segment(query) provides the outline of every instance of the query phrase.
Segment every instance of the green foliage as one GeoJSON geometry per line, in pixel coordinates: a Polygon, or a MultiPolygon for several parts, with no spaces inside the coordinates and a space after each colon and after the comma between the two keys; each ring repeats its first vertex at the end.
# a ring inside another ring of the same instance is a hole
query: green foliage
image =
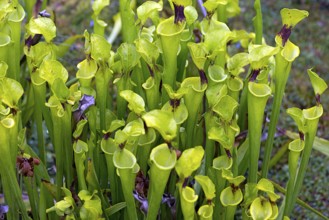
{"type": "Polygon", "coordinates": [[[229,27],[226,21],[240,12],[239,1],[215,0],[203,1],[206,15],[202,19],[194,0],[171,0],[171,10],[164,2],[146,1],[139,5],[139,1],[120,0],[120,17],[113,31],[117,33],[122,21],[122,43],[113,46],[106,38],[107,26],[110,22],[101,17],[110,4],[109,0],[94,0],[91,7],[94,30],[68,38],[64,43],[57,45],[56,26],[52,16],[45,11],[40,12],[39,0],[33,7],[27,3],[24,9],[17,1],[3,1],[0,5],[0,146],[3,155],[0,159],[0,173],[5,200],[9,207],[7,219],[29,219],[27,210],[22,199],[22,190],[27,192],[31,212],[34,219],[54,219],[58,216],[67,219],[213,219],[235,219],[242,213],[242,219],[275,219],[290,216],[302,185],[313,144],[323,150],[329,144],[324,140],[316,138],[318,123],[324,111],[320,97],[328,87],[325,81],[310,69],[307,71],[315,94],[316,106],[307,109],[289,108],[287,112],[297,124],[299,135],[285,131],[296,140],[289,144],[289,179],[283,203],[267,176],[282,99],[292,64],[300,55],[300,48],[289,40],[292,29],[307,16],[308,12],[295,9],[281,9],[283,27],[278,34],[274,34],[276,46],[268,45],[263,37],[261,2],[256,0],[253,5],[256,11],[255,34],[229,27]],[[84,58],[78,58],[77,71],[73,73],[62,63],[63,55],[70,52],[69,47],[78,39],[84,37],[84,58]],[[51,142],[56,159],[56,174],[49,177],[47,170],[50,163],[48,142],[51,142]],[[265,116],[269,108],[267,100],[274,95],[269,126],[265,123],[265,116]],[[37,145],[25,131],[26,127],[36,129],[37,145]],[[22,34],[20,29],[25,13],[23,9],[28,10],[29,17],[22,34]],[[262,137],[267,136],[265,155],[261,153],[262,137]],[[259,159],[263,157],[263,164],[259,168],[259,159]],[[261,178],[258,177],[258,170],[262,170],[261,178]],[[21,49],[25,58],[21,59],[21,49]]]}

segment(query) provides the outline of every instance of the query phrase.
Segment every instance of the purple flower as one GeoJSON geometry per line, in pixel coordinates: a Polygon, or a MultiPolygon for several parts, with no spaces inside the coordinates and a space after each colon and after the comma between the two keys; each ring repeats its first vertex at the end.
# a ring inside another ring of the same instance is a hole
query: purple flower
{"type": "Polygon", "coordinates": [[[50,18],[51,16],[46,10],[42,10],[44,11],[39,12],[39,14],[41,17],[45,17],[50,18]]]}
{"type": "Polygon", "coordinates": [[[163,195],[161,203],[164,204],[168,204],[166,205],[170,208],[172,216],[176,216],[176,200],[174,196],[170,194],[165,193],[164,195],[163,193],[163,195]]]}
{"type": "Polygon", "coordinates": [[[9,210],[9,209],[8,205],[0,205],[0,219],[5,219],[5,215],[9,210]]]}
{"type": "Polygon", "coordinates": [[[138,194],[139,193],[135,190],[134,189],[133,194],[134,198],[138,201],[139,201],[140,205],[140,210],[146,215],[148,211],[148,203],[147,198],[144,197],[138,194]]]}
{"type": "Polygon", "coordinates": [[[79,107],[73,112],[73,116],[76,122],[78,122],[82,117],[84,113],[90,106],[95,105],[95,100],[93,96],[89,95],[83,95],[81,99],[79,101],[79,107]]]}

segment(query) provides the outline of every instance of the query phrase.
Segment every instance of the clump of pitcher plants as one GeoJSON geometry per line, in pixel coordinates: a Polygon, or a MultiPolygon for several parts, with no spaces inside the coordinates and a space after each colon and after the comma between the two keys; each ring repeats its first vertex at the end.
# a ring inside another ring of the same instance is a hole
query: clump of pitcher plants
{"type": "MultiPolygon", "coordinates": [[[[238,215],[244,219],[289,219],[301,189],[323,108],[320,97],[328,85],[311,69],[307,70],[314,92],[316,106],[305,109],[293,107],[286,110],[296,123],[300,135],[289,144],[289,180],[285,186],[280,187],[268,177],[273,146],[281,105],[292,64],[299,55],[299,47],[290,41],[296,25],[308,16],[308,11],[285,8],[281,10],[282,28],[272,35],[277,44],[268,46],[263,38],[261,4],[259,0],[253,1],[256,14],[254,19],[255,33],[233,29],[227,25],[227,21],[240,13],[239,0],[218,0],[196,1],[189,0],[145,1],[139,6],[135,1],[119,0],[119,13],[112,33],[120,31],[122,42],[116,49],[112,48],[113,39],[105,36],[108,23],[102,19],[102,10],[110,4],[109,0],[92,0],[92,16],[85,19],[91,19],[93,29],[67,39],[63,44],[55,44],[56,24],[52,14],[44,9],[47,1],[2,1],[0,7],[0,160],[1,189],[5,197],[4,203],[0,205],[0,216],[6,215],[7,219],[148,219],[233,219],[238,215]],[[59,60],[64,54],[69,53],[69,47],[79,38],[84,40],[84,59],[77,64],[77,72],[71,75],[59,60]],[[55,156],[55,175],[48,173],[50,163],[48,142],[50,142],[55,156]],[[30,127],[36,134],[36,146],[29,146],[27,131],[30,127]],[[266,107],[272,108],[268,125],[264,123],[266,107]],[[241,45],[241,49],[234,54],[230,48],[236,44],[241,45]],[[262,151],[262,137],[268,129],[264,150],[262,151]],[[272,97],[274,101],[270,107],[268,102],[272,97]],[[22,194],[28,194],[24,200],[22,194]]],[[[305,206],[321,216],[315,209],[305,206]]]]}

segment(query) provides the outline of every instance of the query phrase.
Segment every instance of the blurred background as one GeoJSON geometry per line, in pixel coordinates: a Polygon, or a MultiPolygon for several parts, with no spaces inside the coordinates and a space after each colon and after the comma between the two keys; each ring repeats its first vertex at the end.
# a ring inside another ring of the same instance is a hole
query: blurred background
{"type": "MultiPolygon", "coordinates": [[[[312,88],[307,75],[307,69],[312,68],[317,73],[329,84],[329,0],[267,0],[262,2],[264,29],[264,37],[268,45],[275,45],[274,38],[276,34],[281,28],[281,23],[280,10],[283,8],[294,8],[307,10],[310,16],[295,27],[290,38],[290,40],[300,47],[301,54],[293,64],[284,99],[278,127],[298,131],[292,120],[285,112],[287,108],[293,107],[308,108],[316,104],[312,88]]],[[[68,0],[50,0],[49,10],[53,10],[55,14],[57,29],[57,36],[56,41],[60,42],[64,41],[67,37],[77,34],[83,34],[85,29],[92,30],[91,25],[91,17],[92,11],[90,1],[68,0]]],[[[313,150],[308,170],[300,198],[321,212],[329,218],[329,161],[328,157],[317,151],[313,150]]],[[[241,14],[228,22],[229,29],[245,29],[250,32],[253,32],[252,20],[254,13],[252,0],[240,0],[241,14]]],[[[73,75],[77,71],[76,66],[84,57],[83,49],[84,41],[79,41],[72,46],[70,51],[61,61],[73,75]]],[[[284,187],[288,178],[287,151],[276,166],[272,167],[269,177],[284,187]]],[[[324,108],[324,114],[321,119],[318,131],[318,136],[329,140],[329,91],[327,90],[321,97],[324,108]]],[[[113,27],[113,16],[118,12],[118,1],[112,0],[110,6],[102,11],[102,19],[109,24],[105,34],[109,35],[113,27]]],[[[316,215],[297,205],[294,211],[292,219],[319,219],[316,215]]],[[[275,151],[290,140],[286,137],[277,137],[275,151]]],[[[114,49],[120,42],[120,35],[113,44],[114,49]]],[[[144,2],[140,0],[138,3],[144,2]]]]}

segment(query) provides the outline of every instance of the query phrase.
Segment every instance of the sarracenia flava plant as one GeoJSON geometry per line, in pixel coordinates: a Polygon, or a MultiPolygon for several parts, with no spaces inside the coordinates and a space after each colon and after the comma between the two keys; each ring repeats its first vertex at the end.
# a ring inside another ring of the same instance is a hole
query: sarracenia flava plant
{"type": "Polygon", "coordinates": [[[308,16],[308,12],[295,9],[281,9],[282,29],[274,36],[276,45],[268,45],[263,37],[261,0],[254,0],[255,17],[254,21],[255,33],[231,29],[226,21],[240,13],[239,0],[215,0],[200,1],[188,0],[146,1],[139,5],[140,1],[120,0],[111,36],[106,36],[110,22],[103,19],[103,12],[110,4],[109,0],[92,0],[90,19],[93,29],[67,39],[60,45],[56,45],[56,24],[53,14],[44,10],[47,1],[23,1],[23,6],[17,1],[0,1],[0,147],[2,155],[0,161],[1,189],[5,197],[4,204],[0,204],[1,215],[6,213],[7,219],[124,219],[236,219],[288,219],[291,215],[303,182],[320,118],[323,113],[320,96],[327,89],[327,85],[312,69],[307,71],[315,92],[316,106],[307,109],[289,108],[286,112],[296,121],[300,137],[289,144],[289,177],[283,201],[275,191],[276,184],[267,177],[281,105],[292,64],[300,53],[299,47],[288,40],[296,25],[308,16]],[[84,38],[84,58],[77,63],[77,73],[69,72],[60,60],[78,38],[84,38]],[[264,125],[267,102],[273,97],[269,128],[264,125]],[[264,155],[261,154],[262,138],[268,129],[264,155]],[[110,45],[121,30],[120,45],[110,45]],[[240,49],[237,53],[231,47],[240,44],[240,49]],[[55,168],[53,173],[46,172],[50,165],[55,168]],[[31,132],[37,141],[31,141],[31,132]],[[261,168],[259,161],[264,158],[261,168]]]}

